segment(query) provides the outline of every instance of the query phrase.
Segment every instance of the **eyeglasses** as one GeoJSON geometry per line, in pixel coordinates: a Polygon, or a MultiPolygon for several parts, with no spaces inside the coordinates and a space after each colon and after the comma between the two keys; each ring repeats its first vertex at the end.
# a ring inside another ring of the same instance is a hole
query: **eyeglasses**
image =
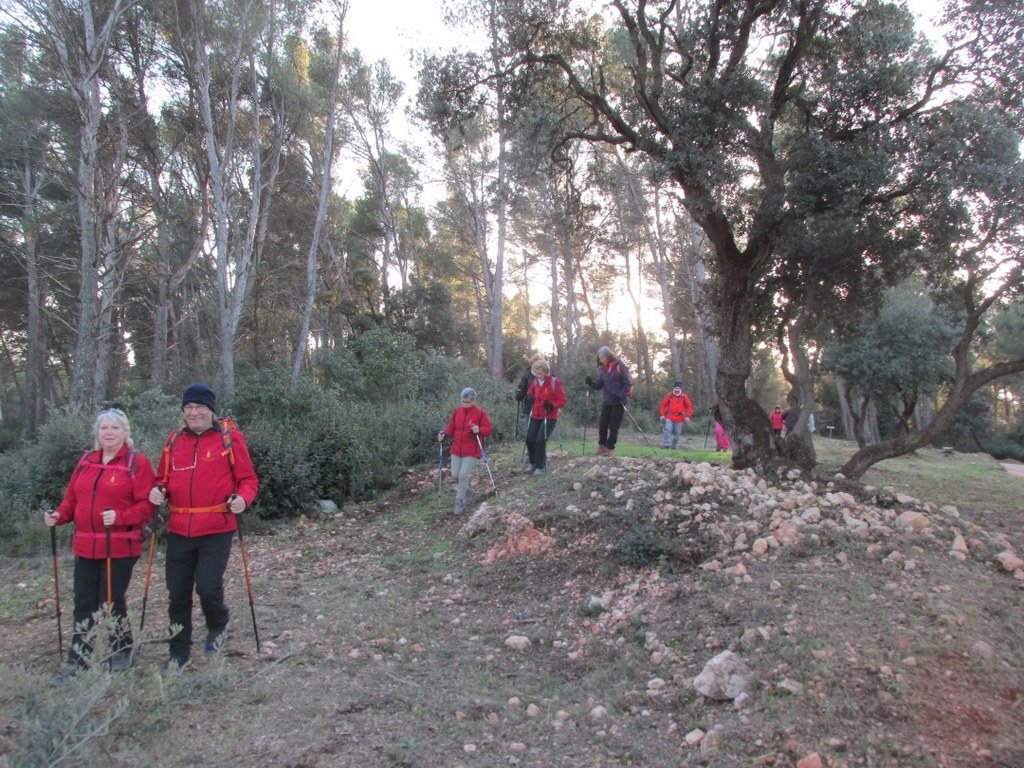
{"type": "Polygon", "coordinates": [[[181,409],[185,412],[190,413],[195,413],[199,414],[209,410],[205,405],[186,405],[181,409]]]}

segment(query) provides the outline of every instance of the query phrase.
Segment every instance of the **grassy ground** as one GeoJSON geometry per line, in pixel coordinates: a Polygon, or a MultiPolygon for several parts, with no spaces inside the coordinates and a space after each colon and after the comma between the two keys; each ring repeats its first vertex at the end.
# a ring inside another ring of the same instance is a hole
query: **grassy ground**
{"type": "MultiPolygon", "coordinates": [[[[256,657],[240,561],[233,557],[227,587],[234,615],[229,653],[168,678],[157,672],[165,652],[152,632],[162,630],[166,608],[159,552],[146,619],[148,643],[128,674],[90,673],[55,691],[45,681],[58,667],[49,549],[0,562],[0,575],[9,586],[0,600],[0,761],[7,765],[314,766],[790,766],[813,752],[828,766],[1018,766],[1024,764],[1022,585],[991,566],[992,544],[985,532],[1005,535],[1024,552],[1020,525],[1024,486],[989,458],[924,452],[873,469],[864,482],[956,507],[971,533],[972,555],[964,562],[949,559],[946,531],[932,539],[896,534],[875,552],[856,539],[823,535],[761,560],[743,558],[749,581],[696,567],[714,557],[731,564],[729,548],[690,529],[678,534],[642,568],[628,563],[644,554],[637,542],[667,534],[653,522],[656,493],[676,492],[672,473],[680,460],[726,462],[726,456],[703,451],[703,434],[688,437],[679,453],[653,448],[627,431],[613,461],[583,455],[582,434],[554,444],[549,475],[535,479],[520,473],[518,446],[494,447],[492,457],[500,496],[485,503],[502,511],[523,513],[556,542],[549,554],[484,564],[485,555],[503,540],[497,531],[463,539],[447,485],[438,495],[436,469],[420,467],[383,499],[347,508],[334,518],[268,526],[247,536],[264,658],[256,657]],[[746,658],[757,678],[746,707],[704,700],[688,683],[711,656],[728,647],[746,658]],[[510,634],[529,638],[525,651],[505,647],[510,634]],[[701,746],[689,746],[686,735],[699,729],[709,734],[701,746]],[[782,681],[799,682],[797,694],[782,681]]],[[[853,448],[836,440],[818,440],[823,483],[853,448]]],[[[748,514],[722,495],[707,525],[734,525],[748,514]]],[[[137,618],[143,580],[141,563],[129,597],[137,618]]],[[[60,574],[70,580],[71,559],[63,553],[60,574]]],[[[481,470],[478,492],[491,485],[481,470]]]]}

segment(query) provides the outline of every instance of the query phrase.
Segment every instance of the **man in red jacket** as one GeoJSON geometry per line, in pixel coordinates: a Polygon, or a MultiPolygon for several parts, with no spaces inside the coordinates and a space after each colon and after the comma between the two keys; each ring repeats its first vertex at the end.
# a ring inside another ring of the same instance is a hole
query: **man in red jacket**
{"type": "Polygon", "coordinates": [[[682,382],[677,380],[674,384],[673,389],[663,398],[660,408],[660,415],[663,421],[663,449],[676,449],[683,431],[684,425],[693,415],[693,406],[687,394],[683,392],[682,382]]]}
{"type": "Polygon", "coordinates": [[[166,562],[166,579],[169,595],[169,621],[182,629],[171,638],[168,669],[181,669],[189,663],[191,653],[193,590],[198,595],[208,631],[204,652],[211,655],[222,649],[230,613],[224,599],[223,580],[237,523],[235,518],[251,505],[258,491],[258,482],[244,436],[216,419],[216,396],[206,384],[195,383],[183,392],[182,408],[186,426],[172,433],[166,440],[156,475],[159,483],[150,494],[149,501],[158,505],[167,501],[169,511],[166,562]]]}

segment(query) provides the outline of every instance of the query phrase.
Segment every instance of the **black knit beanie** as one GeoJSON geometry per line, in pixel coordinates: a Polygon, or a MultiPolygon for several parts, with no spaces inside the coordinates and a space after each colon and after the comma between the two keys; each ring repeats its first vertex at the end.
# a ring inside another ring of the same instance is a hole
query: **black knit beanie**
{"type": "Polygon", "coordinates": [[[212,389],[205,384],[197,382],[191,385],[184,390],[181,404],[183,409],[188,403],[203,405],[210,409],[213,413],[216,413],[216,396],[212,389]]]}

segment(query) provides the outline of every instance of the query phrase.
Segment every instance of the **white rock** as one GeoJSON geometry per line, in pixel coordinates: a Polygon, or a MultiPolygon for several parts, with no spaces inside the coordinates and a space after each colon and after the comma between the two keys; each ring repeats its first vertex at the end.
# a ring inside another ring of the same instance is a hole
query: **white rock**
{"type": "Polygon", "coordinates": [[[692,746],[698,746],[705,737],[705,732],[700,729],[694,729],[686,734],[684,738],[687,745],[692,746]]]}
{"type": "Polygon", "coordinates": [[[930,521],[924,514],[910,510],[902,512],[895,520],[897,526],[917,532],[922,530],[930,525],[930,521]]]}
{"type": "Polygon", "coordinates": [[[1014,572],[1024,567],[1024,559],[1022,559],[1009,549],[1000,553],[995,557],[995,561],[1007,572],[1014,572]]]}
{"type": "Polygon", "coordinates": [[[696,690],[706,697],[717,700],[729,700],[734,699],[749,688],[753,676],[751,671],[740,657],[727,650],[719,654],[707,662],[700,674],[694,678],[693,685],[696,690]]]}
{"type": "Polygon", "coordinates": [[[779,689],[795,695],[801,694],[804,688],[803,684],[789,678],[785,678],[775,685],[779,689]]]}
{"type": "Polygon", "coordinates": [[[607,709],[603,706],[599,705],[591,708],[590,715],[591,719],[596,720],[600,720],[604,719],[607,715],[607,709]]]}
{"type": "Polygon", "coordinates": [[[520,651],[528,649],[531,645],[531,641],[528,637],[521,635],[510,635],[504,642],[505,646],[510,649],[520,651]]]}

